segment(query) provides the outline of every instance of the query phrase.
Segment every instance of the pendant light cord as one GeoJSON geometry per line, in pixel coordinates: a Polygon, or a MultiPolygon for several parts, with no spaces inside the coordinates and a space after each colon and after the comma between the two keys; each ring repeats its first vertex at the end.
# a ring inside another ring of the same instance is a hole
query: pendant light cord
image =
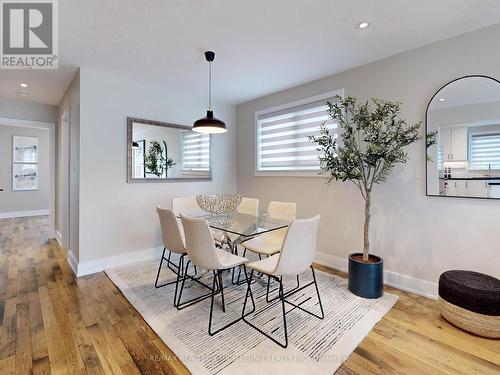
{"type": "Polygon", "coordinates": [[[212,111],[212,62],[209,62],[209,101],[208,110],[212,111]]]}

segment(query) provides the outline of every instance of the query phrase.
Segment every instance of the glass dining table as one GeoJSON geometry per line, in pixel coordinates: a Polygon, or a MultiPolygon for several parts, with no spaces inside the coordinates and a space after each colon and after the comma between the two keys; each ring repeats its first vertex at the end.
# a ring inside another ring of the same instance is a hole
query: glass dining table
{"type": "MultiPolygon", "coordinates": [[[[258,216],[236,212],[221,214],[211,214],[201,210],[186,213],[187,216],[196,217],[203,217],[207,222],[210,228],[221,232],[224,237],[224,242],[228,244],[233,252],[234,248],[238,245],[250,239],[259,235],[288,227],[290,222],[286,220],[271,217],[266,214],[258,216]]],[[[177,217],[181,217],[178,213],[177,217]]]]}
{"type": "MultiPolygon", "coordinates": [[[[185,214],[192,217],[204,217],[210,228],[221,233],[223,237],[222,244],[227,245],[229,251],[238,256],[238,245],[248,240],[260,235],[288,227],[290,222],[286,220],[271,217],[266,214],[258,216],[236,212],[221,214],[211,214],[201,210],[187,213],[185,214]]],[[[234,284],[234,271],[232,280],[234,284]]]]}

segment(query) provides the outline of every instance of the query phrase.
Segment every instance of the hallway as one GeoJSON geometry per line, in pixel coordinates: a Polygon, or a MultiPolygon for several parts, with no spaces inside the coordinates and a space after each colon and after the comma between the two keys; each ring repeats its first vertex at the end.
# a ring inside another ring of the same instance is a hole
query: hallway
{"type": "Polygon", "coordinates": [[[66,252],[54,241],[47,242],[48,216],[0,220],[0,319],[3,323],[0,329],[0,374],[33,372],[38,373],[113,373],[118,374],[159,373],[187,373],[183,365],[175,359],[170,351],[142,319],[103,273],[93,275],[76,280],[66,261],[66,252]]]}

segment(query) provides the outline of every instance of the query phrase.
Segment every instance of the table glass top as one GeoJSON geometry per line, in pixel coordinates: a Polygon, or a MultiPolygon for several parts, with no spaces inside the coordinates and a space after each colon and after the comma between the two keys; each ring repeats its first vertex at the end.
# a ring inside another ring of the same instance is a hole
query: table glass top
{"type": "Polygon", "coordinates": [[[208,214],[203,211],[198,212],[189,212],[188,216],[205,218],[210,227],[221,231],[246,237],[249,237],[288,227],[290,223],[289,221],[281,219],[273,218],[267,215],[256,216],[237,212],[215,215],[217,214],[208,214]]]}
{"type": "Polygon", "coordinates": [[[262,215],[257,217],[252,215],[235,212],[235,213],[220,215],[209,215],[205,217],[210,227],[226,232],[242,236],[248,237],[288,227],[289,223],[288,221],[271,217],[267,215],[262,215]]]}

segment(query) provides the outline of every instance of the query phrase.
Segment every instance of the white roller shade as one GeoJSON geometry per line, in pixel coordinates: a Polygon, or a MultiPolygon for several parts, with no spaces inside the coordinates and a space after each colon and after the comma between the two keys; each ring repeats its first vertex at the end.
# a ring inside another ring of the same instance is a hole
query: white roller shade
{"type": "Polygon", "coordinates": [[[183,156],[183,168],[186,170],[207,171],[209,170],[210,156],[210,137],[208,134],[204,134],[193,132],[182,132],[183,156]]]}
{"type": "Polygon", "coordinates": [[[257,171],[316,171],[320,169],[317,146],[309,140],[309,136],[318,135],[321,124],[325,123],[332,132],[337,133],[338,124],[329,118],[327,101],[333,101],[333,98],[314,102],[282,110],[259,115],[257,119],[257,171]]]}
{"type": "Polygon", "coordinates": [[[471,136],[470,158],[471,168],[476,169],[487,169],[491,167],[491,169],[500,169],[500,134],[477,134],[471,136]]]}

